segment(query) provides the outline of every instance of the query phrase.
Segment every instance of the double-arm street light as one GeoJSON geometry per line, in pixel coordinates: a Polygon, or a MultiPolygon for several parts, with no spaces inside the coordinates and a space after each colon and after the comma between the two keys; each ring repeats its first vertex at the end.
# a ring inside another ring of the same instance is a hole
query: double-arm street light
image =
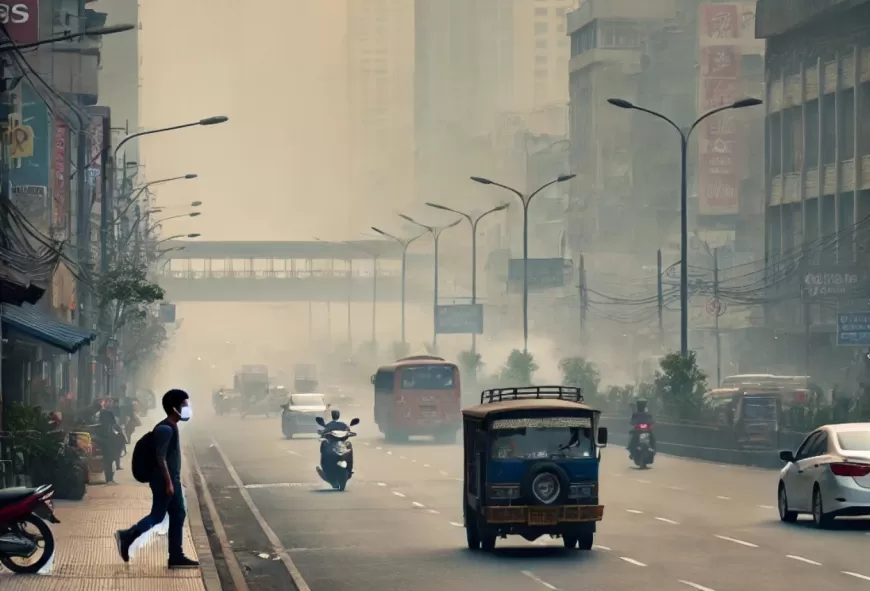
{"type": "Polygon", "coordinates": [[[433,348],[437,346],[437,334],[438,336],[437,324],[438,291],[439,281],[439,241],[442,231],[456,226],[461,222],[461,218],[447,225],[438,227],[423,224],[404,214],[398,214],[401,218],[424,229],[432,235],[434,244],[434,278],[433,301],[433,348]]]}
{"type": "Polygon", "coordinates": [[[411,238],[403,239],[388,233],[375,227],[371,227],[372,230],[381,235],[396,241],[402,246],[401,275],[401,334],[402,344],[406,343],[406,325],[405,321],[406,297],[406,273],[407,251],[410,244],[427,234],[427,231],[411,238]]]}
{"type": "MultiPolygon", "coordinates": [[[[147,210],[147,214],[156,214],[164,212],[167,209],[176,209],[185,206],[171,206],[169,207],[157,207],[147,210]]],[[[196,200],[198,201],[193,201],[188,204],[189,207],[197,207],[201,206],[204,202],[196,200]]]]}
{"type": "Polygon", "coordinates": [[[481,177],[469,177],[474,181],[483,184],[496,186],[507,190],[515,194],[521,200],[523,207],[523,310],[524,352],[528,353],[528,277],[527,273],[528,259],[528,210],[531,200],[539,193],[553,184],[565,182],[574,178],[576,174],[564,174],[542,185],[538,189],[527,195],[509,186],[481,177]]]}
{"type": "MultiPolygon", "coordinates": [[[[458,214],[466,219],[470,224],[472,235],[472,268],[471,272],[472,276],[472,305],[476,304],[477,294],[477,227],[480,221],[485,217],[493,213],[505,210],[510,206],[507,203],[497,206],[477,215],[476,217],[471,214],[439,204],[428,202],[427,205],[433,208],[458,214]]],[[[472,333],[472,352],[476,351],[476,333],[472,333]]]]}
{"type": "Polygon", "coordinates": [[[190,173],[185,175],[165,178],[148,182],[134,192],[130,194],[131,196],[126,206],[115,218],[115,222],[123,218],[126,213],[133,204],[136,203],[141,196],[149,187],[160,184],[181,180],[190,180],[198,178],[198,174],[190,173]]]}
{"type": "Polygon", "coordinates": [[[703,114],[692,123],[687,129],[681,128],[672,120],[661,113],[635,105],[629,101],[617,98],[606,99],[612,105],[623,109],[640,111],[661,119],[673,127],[678,133],[680,137],[681,159],[681,191],[680,195],[681,223],[680,285],[681,319],[680,329],[681,337],[681,355],[685,358],[688,354],[688,241],[687,218],[687,194],[688,190],[687,167],[688,141],[693,130],[704,120],[711,116],[723,111],[761,105],[763,101],[756,98],[744,98],[727,105],[721,106],[703,114]]]}

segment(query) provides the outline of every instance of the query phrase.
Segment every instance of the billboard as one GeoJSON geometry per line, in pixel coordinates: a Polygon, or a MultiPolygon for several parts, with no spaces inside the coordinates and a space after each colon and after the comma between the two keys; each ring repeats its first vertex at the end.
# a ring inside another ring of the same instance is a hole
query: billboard
{"type": "Polygon", "coordinates": [[[439,334],[483,334],[483,304],[460,304],[458,305],[438,305],[435,310],[435,332],[439,334]]]}
{"type": "Polygon", "coordinates": [[[12,40],[19,44],[33,43],[39,40],[39,0],[13,0],[0,2],[0,21],[6,28],[12,40]]]}
{"type": "Polygon", "coordinates": [[[870,346],[870,312],[859,312],[857,313],[841,313],[837,314],[837,344],[841,346],[870,346]]]}
{"type": "Polygon", "coordinates": [[[66,240],[69,235],[69,189],[68,152],[69,126],[60,117],[54,117],[54,130],[52,148],[52,218],[51,229],[53,238],[60,241],[66,240]]]}
{"type": "Polygon", "coordinates": [[[43,234],[48,235],[51,218],[51,205],[49,195],[49,187],[51,186],[50,157],[52,138],[51,119],[47,105],[26,81],[22,81],[11,94],[12,107],[9,116],[9,141],[11,154],[9,175],[12,202],[21,213],[43,234]]]}
{"type": "Polygon", "coordinates": [[[91,121],[88,129],[89,155],[89,165],[87,171],[86,184],[90,191],[92,198],[91,200],[93,204],[99,204],[102,199],[102,175],[105,158],[102,153],[104,148],[105,124],[105,120],[103,116],[99,115],[91,115],[91,121]]]}
{"type": "MultiPolygon", "coordinates": [[[[742,77],[741,64],[746,42],[754,41],[754,3],[706,3],[699,6],[699,115],[745,97],[745,85],[742,77]]],[[[748,147],[742,132],[742,116],[738,111],[727,110],[703,121],[698,128],[698,179],[699,213],[703,215],[737,215],[740,210],[740,192],[745,154],[748,147]]]]}

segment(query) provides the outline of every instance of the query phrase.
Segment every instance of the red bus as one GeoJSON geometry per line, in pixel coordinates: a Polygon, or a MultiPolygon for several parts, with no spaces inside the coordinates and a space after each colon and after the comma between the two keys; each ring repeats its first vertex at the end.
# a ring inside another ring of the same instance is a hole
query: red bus
{"type": "Polygon", "coordinates": [[[458,366],[439,357],[422,355],[403,358],[391,364],[380,367],[372,379],[374,387],[374,412],[375,422],[388,441],[406,441],[411,435],[431,436],[440,442],[454,442],[461,424],[460,401],[460,379],[458,366]]]}

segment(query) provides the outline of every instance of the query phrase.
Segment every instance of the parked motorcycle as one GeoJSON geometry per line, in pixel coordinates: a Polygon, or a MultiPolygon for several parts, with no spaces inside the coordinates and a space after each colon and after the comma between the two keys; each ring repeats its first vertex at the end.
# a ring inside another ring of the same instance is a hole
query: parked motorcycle
{"type": "Polygon", "coordinates": [[[635,441],[630,452],[631,458],[640,469],[645,469],[653,463],[656,451],[652,443],[651,430],[651,426],[647,424],[639,424],[635,426],[635,441]]]}
{"type": "Polygon", "coordinates": [[[61,523],[54,514],[51,498],[55,494],[51,485],[44,485],[37,488],[29,488],[19,487],[0,490],[0,565],[15,573],[33,574],[37,573],[50,562],[55,550],[55,541],[51,530],[46,522],[54,524],[61,523]],[[37,532],[28,531],[27,526],[32,526],[37,532]],[[31,561],[41,550],[41,554],[35,561],[31,561]],[[16,562],[24,558],[25,564],[16,562]]]}
{"type": "MultiPolygon", "coordinates": [[[[321,463],[316,470],[322,479],[328,483],[336,490],[344,491],[352,473],[350,467],[353,463],[353,449],[349,442],[350,438],[356,436],[356,433],[348,430],[326,429],[327,425],[322,417],[315,417],[317,424],[324,428],[318,431],[322,440],[321,463]]],[[[360,422],[358,418],[353,418],[350,423],[351,428],[360,422]]]]}

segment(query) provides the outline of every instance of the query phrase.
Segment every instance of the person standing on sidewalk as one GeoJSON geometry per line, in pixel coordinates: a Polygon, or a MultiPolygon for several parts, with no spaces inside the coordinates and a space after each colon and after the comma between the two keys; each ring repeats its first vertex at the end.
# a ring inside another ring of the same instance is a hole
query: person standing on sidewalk
{"type": "Polygon", "coordinates": [[[169,520],[168,537],[169,554],[168,565],[170,569],[199,567],[199,563],[183,555],[182,537],[186,511],[180,479],[181,467],[180,437],[178,427],[178,421],[188,421],[191,417],[191,408],[189,404],[189,396],[185,391],[178,389],[171,389],[162,397],[162,405],[167,417],[155,427],[152,434],[156,453],[155,469],[149,483],[152,493],[152,508],[151,513],[127,530],[119,530],[114,534],[119,554],[124,562],[129,562],[130,558],[129,553],[130,547],[135,540],[162,522],[168,513],[169,520]]]}

